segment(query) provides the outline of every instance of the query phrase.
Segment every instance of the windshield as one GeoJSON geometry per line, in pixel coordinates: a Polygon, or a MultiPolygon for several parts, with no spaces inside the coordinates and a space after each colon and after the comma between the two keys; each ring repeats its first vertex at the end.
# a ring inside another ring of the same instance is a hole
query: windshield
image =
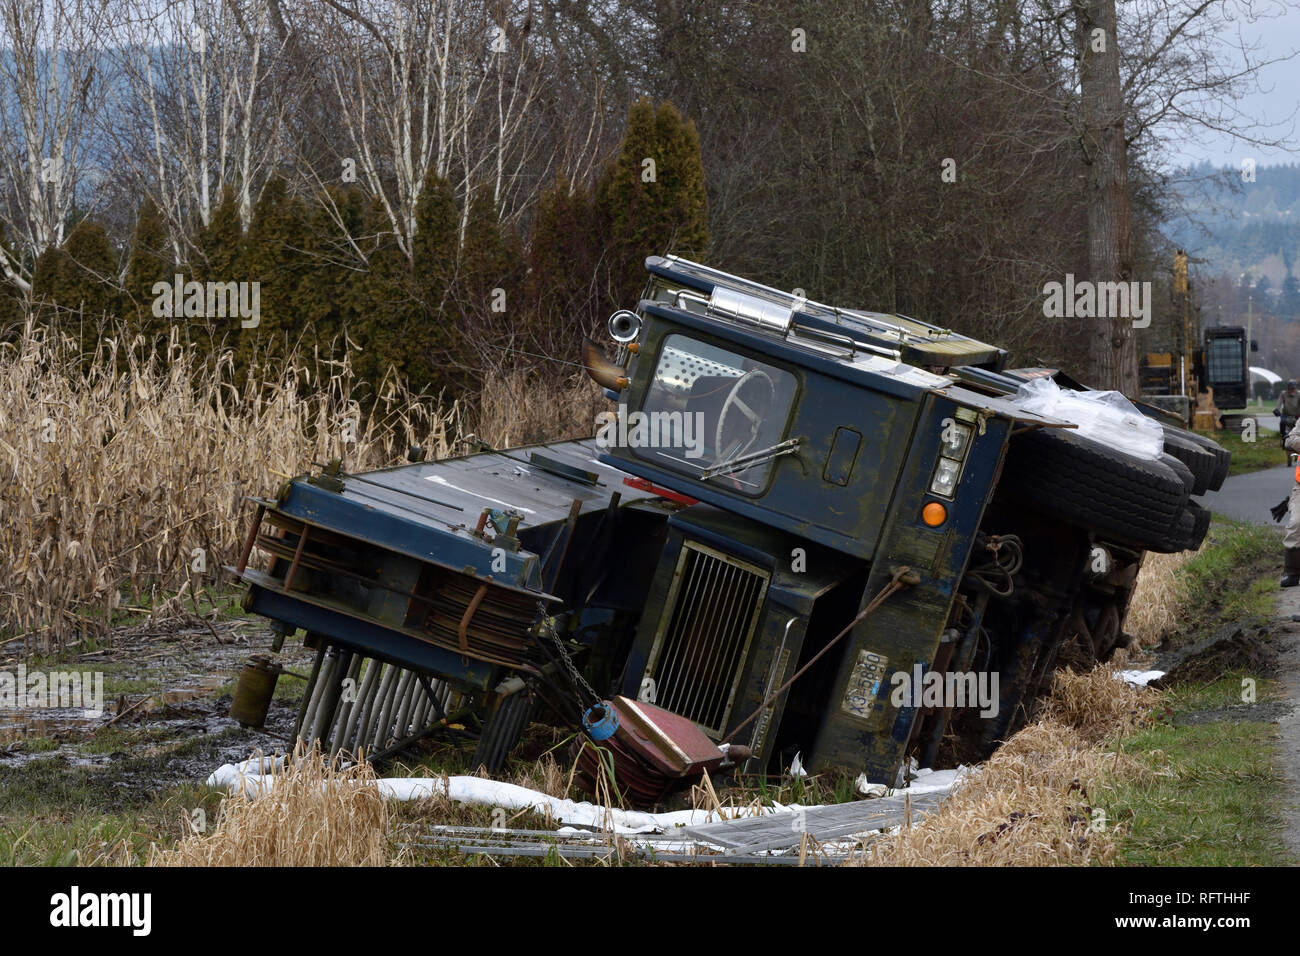
{"type": "Polygon", "coordinates": [[[773,459],[762,454],[780,444],[798,384],[795,376],[774,366],[680,334],[667,336],[642,410],[645,414],[643,440],[633,443],[637,455],[677,470],[697,475],[734,461],[738,464],[711,481],[752,495],[760,493],[773,467],[773,459]]]}

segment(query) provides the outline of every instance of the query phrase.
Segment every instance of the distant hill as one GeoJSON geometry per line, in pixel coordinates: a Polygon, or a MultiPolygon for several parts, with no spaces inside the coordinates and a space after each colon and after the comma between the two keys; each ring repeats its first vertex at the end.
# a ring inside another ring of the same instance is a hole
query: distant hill
{"type": "Polygon", "coordinates": [[[1183,198],[1181,212],[1165,226],[1169,237],[1188,251],[1202,274],[1238,274],[1249,271],[1259,278],[1267,276],[1269,287],[1281,289],[1289,272],[1300,274],[1300,163],[1256,166],[1254,182],[1244,182],[1240,168],[1215,169],[1207,163],[1186,171],[1189,182],[1182,188],[1183,198]]]}

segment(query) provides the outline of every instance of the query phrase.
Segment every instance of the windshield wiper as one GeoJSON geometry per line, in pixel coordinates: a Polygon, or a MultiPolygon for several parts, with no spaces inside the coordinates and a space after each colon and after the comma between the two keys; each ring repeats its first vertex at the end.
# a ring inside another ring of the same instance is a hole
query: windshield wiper
{"type": "Polygon", "coordinates": [[[732,458],[703,471],[700,476],[700,480],[707,480],[714,477],[734,475],[757,465],[766,463],[784,455],[795,454],[802,440],[801,438],[792,438],[771,447],[732,458]]]}

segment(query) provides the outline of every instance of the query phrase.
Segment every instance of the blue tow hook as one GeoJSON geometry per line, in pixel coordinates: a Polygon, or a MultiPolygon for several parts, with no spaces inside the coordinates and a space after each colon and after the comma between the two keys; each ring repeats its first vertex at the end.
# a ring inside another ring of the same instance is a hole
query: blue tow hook
{"type": "Polygon", "coordinates": [[[583,715],[583,726],[591,739],[598,742],[608,739],[614,735],[619,725],[618,718],[610,702],[604,702],[591,706],[583,715]]]}

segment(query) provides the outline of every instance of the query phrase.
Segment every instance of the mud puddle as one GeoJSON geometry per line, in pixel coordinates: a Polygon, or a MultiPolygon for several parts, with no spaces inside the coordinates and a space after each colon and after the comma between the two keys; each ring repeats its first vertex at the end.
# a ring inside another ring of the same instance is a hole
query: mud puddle
{"type": "MultiPolygon", "coordinates": [[[[40,666],[41,671],[76,671],[102,683],[101,714],[79,707],[22,707],[0,711],[0,779],[40,762],[46,769],[91,770],[104,786],[126,793],[145,795],[181,783],[202,783],[217,765],[247,758],[252,751],[274,752],[286,749],[296,716],[302,681],[282,674],[263,729],[245,729],[229,716],[230,696],[242,665],[251,654],[269,652],[270,632],[244,620],[158,630],[135,629],[116,635],[106,648],[40,666]]],[[[309,671],[313,653],[288,640],[279,658],[286,667],[300,672],[309,671]]],[[[0,670],[16,672],[16,661],[0,662],[0,670]]]]}

